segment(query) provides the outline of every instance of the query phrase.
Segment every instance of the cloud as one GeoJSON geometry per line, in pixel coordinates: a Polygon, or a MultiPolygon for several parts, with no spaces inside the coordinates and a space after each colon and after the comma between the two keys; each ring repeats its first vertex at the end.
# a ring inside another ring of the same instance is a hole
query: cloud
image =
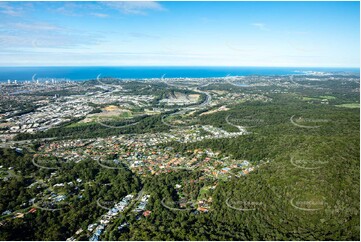
{"type": "Polygon", "coordinates": [[[14,7],[9,5],[8,3],[4,2],[0,2],[0,13],[7,15],[13,16],[15,16],[13,17],[22,15],[23,11],[23,9],[19,7],[14,7]]]}
{"type": "Polygon", "coordinates": [[[91,15],[97,17],[102,18],[106,18],[110,16],[108,14],[98,13],[91,13],[91,15]]]}
{"type": "Polygon", "coordinates": [[[132,1],[129,1],[125,2],[102,2],[102,4],[108,7],[119,11],[125,14],[145,15],[148,10],[158,11],[162,11],[165,10],[159,3],[155,2],[147,1],[148,2],[132,1]]]}
{"type": "Polygon", "coordinates": [[[269,30],[264,23],[252,23],[251,25],[261,30],[265,31],[269,31],[269,30]]]}
{"type": "Polygon", "coordinates": [[[151,39],[158,39],[161,37],[159,36],[154,35],[143,33],[133,32],[128,34],[130,35],[130,36],[135,38],[146,39],[144,38],[151,39]]]}
{"type": "Polygon", "coordinates": [[[47,5],[49,9],[49,11],[54,11],[60,14],[73,17],[80,17],[84,16],[88,14],[93,15],[92,13],[93,13],[97,14],[100,9],[101,11],[101,8],[98,3],[94,2],[86,2],[82,1],[74,2],[66,2],[62,1],[64,2],[47,2],[47,5]]]}
{"type": "Polygon", "coordinates": [[[55,25],[45,22],[16,22],[14,23],[9,23],[5,25],[0,24],[0,50],[18,50],[31,49],[34,51],[39,51],[42,49],[51,48],[60,50],[66,48],[86,48],[86,47],[99,44],[103,38],[101,34],[94,32],[81,31],[78,29],[67,28],[62,26],[55,25]]]}
{"type": "MultiPolygon", "coordinates": [[[[63,15],[75,17],[81,16],[83,15],[78,13],[82,11],[77,10],[82,7],[77,3],[75,2],[67,2],[62,5],[62,6],[52,9],[54,11],[58,13],[63,15]]],[[[87,7],[87,3],[83,4],[83,8],[87,7]]]]}
{"type": "Polygon", "coordinates": [[[12,24],[12,27],[16,28],[14,29],[29,31],[45,31],[60,30],[61,28],[57,26],[51,24],[45,23],[16,23],[12,24]]]}
{"type": "Polygon", "coordinates": [[[6,34],[0,34],[0,50],[2,50],[3,52],[4,48],[7,48],[12,47],[12,48],[16,47],[29,46],[29,40],[22,37],[6,34]]]}

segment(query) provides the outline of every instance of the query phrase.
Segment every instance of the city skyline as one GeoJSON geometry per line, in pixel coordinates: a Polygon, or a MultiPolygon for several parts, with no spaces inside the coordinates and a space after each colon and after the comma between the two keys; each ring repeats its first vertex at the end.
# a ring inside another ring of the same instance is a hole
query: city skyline
{"type": "Polygon", "coordinates": [[[309,67],[359,67],[360,59],[359,2],[162,2],[0,2],[0,15],[2,19],[0,34],[0,66],[226,66],[309,67]]]}

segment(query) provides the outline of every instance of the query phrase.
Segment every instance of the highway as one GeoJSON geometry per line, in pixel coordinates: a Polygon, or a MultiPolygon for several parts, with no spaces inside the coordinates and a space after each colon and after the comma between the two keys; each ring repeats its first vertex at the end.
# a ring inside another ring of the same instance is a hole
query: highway
{"type": "MultiPolygon", "coordinates": [[[[189,107],[185,107],[178,111],[174,113],[168,115],[169,116],[173,116],[186,113],[187,111],[192,110],[200,109],[210,105],[212,98],[212,97],[209,92],[202,91],[198,89],[198,87],[193,89],[168,83],[163,80],[163,78],[162,79],[163,81],[162,82],[169,86],[180,88],[185,88],[192,91],[204,94],[206,95],[206,99],[201,103],[195,106],[189,107]]],[[[177,128],[180,126],[172,125],[164,121],[164,119],[167,115],[163,115],[161,118],[161,122],[165,125],[173,128],[177,128]]],[[[208,84],[204,85],[201,87],[206,86],[210,84],[208,84]]]]}

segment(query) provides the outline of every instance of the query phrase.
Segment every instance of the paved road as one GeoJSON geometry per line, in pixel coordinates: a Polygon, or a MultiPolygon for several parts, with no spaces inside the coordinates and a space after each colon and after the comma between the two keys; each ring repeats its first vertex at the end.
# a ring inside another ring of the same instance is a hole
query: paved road
{"type": "MultiPolygon", "coordinates": [[[[178,208],[173,208],[165,204],[164,200],[166,199],[164,197],[161,201],[161,204],[166,208],[170,210],[177,211],[189,211],[195,209],[193,208],[182,208],[184,209],[178,208]]],[[[195,205],[195,203],[192,204],[195,205]]]]}
{"type": "MultiPolygon", "coordinates": [[[[190,110],[194,110],[202,108],[207,106],[211,103],[212,97],[209,92],[198,90],[198,87],[193,89],[168,83],[164,81],[162,82],[166,84],[166,85],[175,87],[180,88],[185,88],[192,91],[204,94],[206,95],[206,99],[201,103],[195,106],[189,107],[185,107],[178,111],[174,113],[168,115],[169,116],[173,116],[186,113],[186,112],[190,110]]],[[[167,115],[163,115],[161,118],[161,121],[164,125],[175,128],[176,128],[180,127],[176,125],[172,125],[164,121],[164,119],[167,115]]],[[[205,85],[202,86],[210,85],[209,84],[209,83],[205,85]]]]}
{"type": "Polygon", "coordinates": [[[119,220],[126,216],[130,211],[132,211],[133,206],[140,200],[143,195],[144,191],[144,189],[143,188],[140,192],[139,190],[137,197],[134,199],[132,201],[126,209],[121,213],[118,218],[115,219],[111,224],[109,223],[104,231],[104,233],[102,234],[104,237],[105,232],[109,232],[115,230],[115,227],[118,226],[119,220]],[[124,215],[122,216],[120,216],[120,215],[124,215]]]}
{"type": "MultiPolygon", "coordinates": [[[[20,141],[12,141],[4,142],[0,144],[0,148],[6,148],[13,147],[19,145],[30,144],[34,142],[34,140],[22,140],[20,141]]],[[[37,139],[35,140],[42,141],[46,141],[56,139],[57,137],[53,138],[47,138],[37,139]]]]}
{"type": "Polygon", "coordinates": [[[237,130],[238,128],[240,132],[246,132],[244,128],[241,126],[234,125],[234,124],[229,121],[229,116],[231,115],[228,115],[225,120],[226,120],[226,123],[232,126],[237,128],[237,130]]]}

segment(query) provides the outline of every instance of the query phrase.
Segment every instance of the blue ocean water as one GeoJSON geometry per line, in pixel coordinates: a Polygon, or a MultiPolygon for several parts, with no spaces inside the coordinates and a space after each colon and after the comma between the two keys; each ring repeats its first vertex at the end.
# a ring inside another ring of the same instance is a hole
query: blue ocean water
{"type": "Polygon", "coordinates": [[[84,80],[95,79],[100,73],[102,77],[127,78],[132,78],[136,79],[147,78],[161,78],[164,74],[166,78],[188,77],[190,78],[213,77],[224,77],[228,75],[233,76],[264,75],[280,75],[299,74],[303,71],[341,72],[353,72],[357,74],[361,73],[359,68],[332,68],[280,67],[165,67],[145,67],[141,66],[135,67],[97,67],[92,67],[0,67],[0,81],[15,80],[21,81],[30,80],[36,73],[36,78],[65,78],[73,80],[84,80]]]}

